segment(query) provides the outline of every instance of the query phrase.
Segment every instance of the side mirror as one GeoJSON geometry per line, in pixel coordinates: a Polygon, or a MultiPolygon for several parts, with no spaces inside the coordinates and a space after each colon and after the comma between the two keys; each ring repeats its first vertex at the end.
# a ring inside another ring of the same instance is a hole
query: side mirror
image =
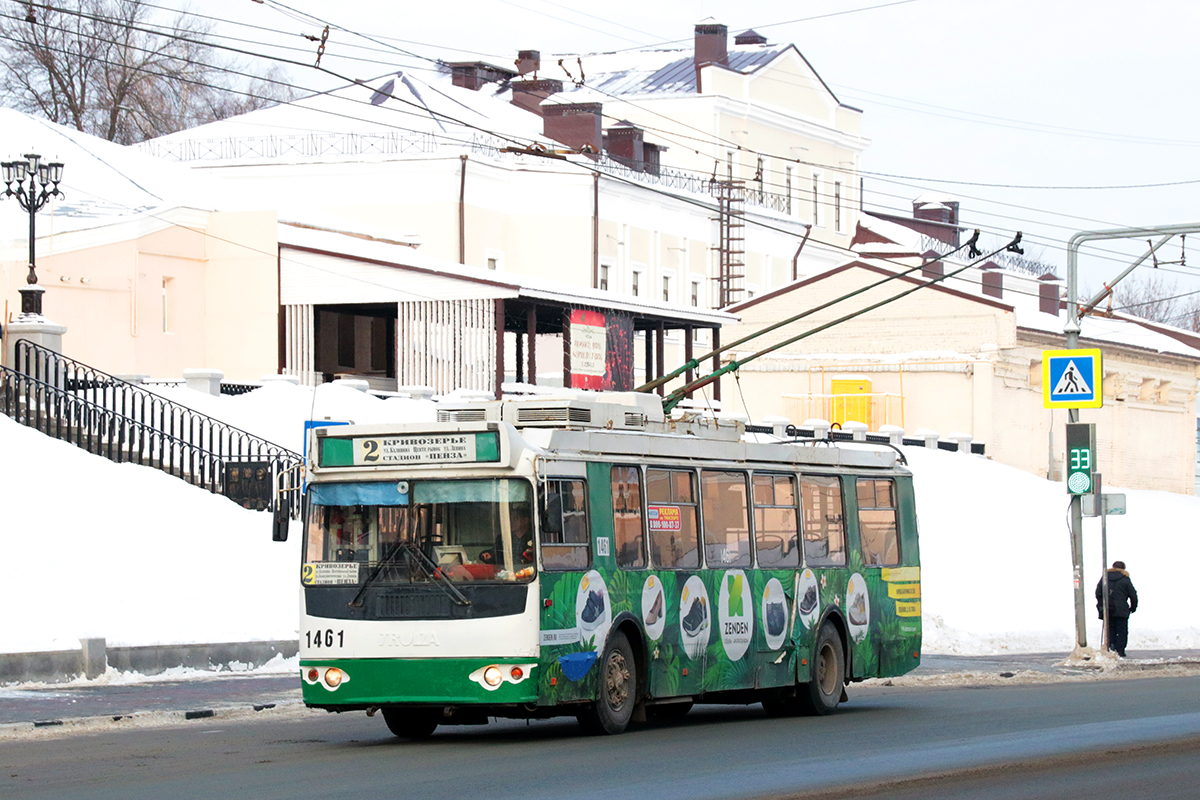
{"type": "Polygon", "coordinates": [[[286,542],[288,538],[290,520],[290,516],[288,512],[288,504],[277,499],[273,513],[272,528],[272,540],[278,542],[286,542]]]}

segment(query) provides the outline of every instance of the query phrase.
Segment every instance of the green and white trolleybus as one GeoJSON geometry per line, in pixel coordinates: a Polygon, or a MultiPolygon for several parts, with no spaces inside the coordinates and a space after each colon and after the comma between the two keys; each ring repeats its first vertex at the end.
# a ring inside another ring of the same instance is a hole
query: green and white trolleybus
{"type": "Polygon", "coordinates": [[[437,423],[319,427],[310,432],[304,509],[300,659],[305,704],[334,711],[378,710],[398,737],[425,737],[440,725],[483,724],[491,717],[540,718],[572,714],[589,732],[618,733],[648,715],[682,715],[696,703],[761,703],[769,714],[830,713],[844,700],[847,682],[906,673],[919,664],[921,633],[918,539],[912,477],[894,448],[748,432],[744,423],[692,414],[666,416],[658,397],[634,393],[600,393],[439,405],[437,423]]]}

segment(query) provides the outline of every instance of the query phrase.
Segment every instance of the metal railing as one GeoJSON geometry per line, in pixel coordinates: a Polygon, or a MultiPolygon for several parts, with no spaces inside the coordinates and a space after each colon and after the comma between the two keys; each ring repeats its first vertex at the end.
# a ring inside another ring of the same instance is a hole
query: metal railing
{"type": "Polygon", "coordinates": [[[381,131],[372,133],[326,132],[192,139],[153,140],[135,145],[138,150],[162,159],[185,162],[190,161],[247,160],[293,157],[311,158],[333,156],[353,156],[427,154],[447,147],[464,148],[473,153],[501,157],[501,150],[508,142],[503,138],[482,133],[458,133],[450,135],[416,132],[381,131]]]}
{"type": "Polygon", "coordinates": [[[851,421],[863,422],[872,428],[885,424],[904,426],[904,395],[885,392],[874,393],[808,394],[791,394],[783,395],[785,415],[793,419],[818,418],[840,423],[851,421]]]}
{"type": "MultiPolygon", "coordinates": [[[[498,159],[507,158],[503,148],[509,143],[502,138],[480,133],[465,134],[449,137],[432,134],[386,131],[374,133],[305,133],[199,139],[153,140],[136,145],[137,149],[159,158],[183,162],[192,161],[249,160],[289,157],[303,157],[429,154],[444,148],[456,148],[498,159]]],[[[657,161],[638,161],[613,157],[606,153],[598,158],[596,164],[605,173],[633,180],[716,197],[718,180],[712,175],[698,171],[663,166],[657,161]]],[[[765,191],[760,184],[758,188],[747,190],[745,199],[748,204],[788,214],[792,213],[792,199],[787,195],[765,191]]]]}
{"type": "MultiPolygon", "coordinates": [[[[604,153],[597,161],[597,167],[604,173],[633,180],[715,197],[719,194],[721,183],[725,180],[702,172],[662,166],[655,162],[639,162],[627,159],[616,159],[604,153]]],[[[774,193],[752,186],[748,186],[741,190],[744,201],[749,204],[787,214],[792,214],[792,201],[787,195],[774,193]]]]}
{"type": "MultiPolygon", "coordinates": [[[[29,427],[119,463],[133,463],[157,468],[191,484],[228,497],[251,509],[275,509],[277,476],[303,462],[299,454],[147,390],[23,339],[17,342],[15,368],[0,367],[0,412],[29,427]]],[[[293,496],[283,496],[289,517],[295,518],[300,510],[293,496]]]]}

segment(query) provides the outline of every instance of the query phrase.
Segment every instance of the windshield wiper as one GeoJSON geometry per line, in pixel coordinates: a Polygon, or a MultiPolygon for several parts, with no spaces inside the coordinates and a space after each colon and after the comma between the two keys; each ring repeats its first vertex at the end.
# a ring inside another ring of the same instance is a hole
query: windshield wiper
{"type": "MultiPolygon", "coordinates": [[[[357,608],[362,606],[362,597],[366,588],[376,580],[385,567],[394,566],[398,563],[390,558],[386,558],[379,561],[365,580],[353,599],[348,604],[349,607],[357,608]]],[[[393,548],[392,552],[393,554],[397,551],[393,548]]]]}
{"type": "MultiPolygon", "coordinates": [[[[396,548],[407,554],[410,566],[415,562],[427,576],[453,599],[457,604],[465,606],[471,605],[471,601],[465,596],[441,570],[439,566],[416,545],[406,542],[399,542],[396,548]]],[[[352,607],[362,607],[362,596],[367,586],[374,582],[384,567],[396,563],[390,560],[380,561],[348,605],[352,607]]]]}

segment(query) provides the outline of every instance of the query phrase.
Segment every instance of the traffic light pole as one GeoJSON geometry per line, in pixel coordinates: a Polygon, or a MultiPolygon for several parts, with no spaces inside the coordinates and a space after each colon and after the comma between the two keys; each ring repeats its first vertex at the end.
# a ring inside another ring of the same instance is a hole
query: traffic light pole
{"type": "MultiPolygon", "coordinates": [[[[1067,318],[1064,328],[1067,350],[1078,348],[1081,316],[1078,303],[1078,252],[1081,245],[1087,241],[1150,237],[1155,236],[1161,237],[1147,252],[1106,285],[1103,290],[1087,303],[1085,310],[1089,310],[1112,291],[1112,287],[1148,258],[1160,247],[1176,235],[1200,232],[1200,223],[1134,228],[1125,228],[1079,232],[1070,238],[1067,248],[1067,318]]],[[[1082,500],[1080,495],[1072,495],[1070,510],[1071,540],[1076,624],[1076,651],[1086,647],[1086,610],[1083,577],[1082,500]]],[[[1079,409],[1070,407],[1068,414],[1069,422],[1079,422],[1079,409]]]]}

